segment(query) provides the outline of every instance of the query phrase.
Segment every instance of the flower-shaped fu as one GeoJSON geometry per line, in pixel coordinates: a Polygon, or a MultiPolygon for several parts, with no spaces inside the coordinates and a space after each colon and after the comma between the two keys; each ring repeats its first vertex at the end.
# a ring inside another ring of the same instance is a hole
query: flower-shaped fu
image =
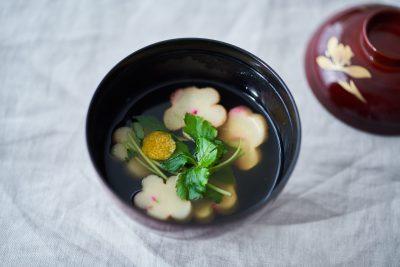
{"type": "Polygon", "coordinates": [[[220,97],[219,93],[214,89],[209,87],[200,89],[193,87],[189,87],[184,89],[179,89],[172,94],[171,99],[172,106],[164,112],[164,122],[166,127],[170,130],[177,130],[181,128],[185,125],[184,120],[185,114],[189,113],[200,116],[211,123],[215,128],[220,126],[226,121],[226,111],[223,106],[218,104],[220,97]]]}
{"type": "Polygon", "coordinates": [[[241,140],[241,147],[244,153],[235,163],[239,169],[248,170],[257,165],[261,158],[261,153],[258,147],[266,140],[268,132],[268,127],[264,117],[262,115],[254,113],[246,106],[239,106],[229,110],[228,118],[225,124],[220,129],[220,139],[234,146],[236,146],[239,140],[241,140]]]}
{"type": "MultiPolygon", "coordinates": [[[[371,78],[371,73],[364,67],[355,65],[351,65],[351,59],[354,55],[350,47],[341,43],[339,43],[337,37],[331,37],[328,41],[327,45],[327,49],[325,52],[325,56],[318,56],[316,59],[317,64],[323,69],[342,72],[353,78],[371,78]]],[[[338,80],[338,83],[343,89],[357,97],[361,102],[366,102],[365,98],[364,98],[359,90],[354,83],[350,78],[349,81],[338,80]]]]}
{"type": "Polygon", "coordinates": [[[165,184],[163,179],[155,175],[150,175],[142,180],[142,191],[136,194],[134,198],[134,204],[138,207],[146,210],[148,215],[161,220],[165,220],[169,218],[172,218],[179,221],[183,221],[189,218],[191,214],[192,208],[191,202],[180,199],[176,192],[176,184],[177,176],[170,177],[165,184]]]}
{"type": "Polygon", "coordinates": [[[193,202],[193,215],[194,219],[198,221],[203,223],[211,221],[214,217],[216,213],[224,215],[230,214],[235,211],[235,210],[238,205],[238,200],[236,190],[234,184],[219,183],[213,180],[213,184],[231,193],[231,196],[224,196],[221,202],[217,204],[212,201],[208,199],[203,199],[193,202]]]}
{"type": "MultiPolygon", "coordinates": [[[[114,144],[111,150],[111,154],[117,159],[121,161],[126,161],[128,158],[128,152],[124,144],[128,138],[128,134],[132,131],[129,127],[121,127],[117,129],[113,134],[113,138],[114,144]]],[[[140,179],[150,174],[151,173],[138,162],[137,156],[133,158],[129,159],[126,166],[128,171],[132,174],[134,178],[138,178],[140,179]]]]}

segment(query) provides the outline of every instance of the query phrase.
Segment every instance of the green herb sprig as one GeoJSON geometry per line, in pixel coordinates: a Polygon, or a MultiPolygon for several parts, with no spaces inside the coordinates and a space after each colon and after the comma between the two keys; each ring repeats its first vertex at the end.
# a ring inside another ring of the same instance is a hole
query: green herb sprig
{"type": "Polygon", "coordinates": [[[221,140],[217,139],[218,132],[216,128],[212,126],[209,122],[198,116],[187,113],[184,118],[185,124],[183,131],[192,138],[195,144],[195,148],[194,157],[197,162],[179,174],[177,185],[177,193],[180,198],[188,200],[196,200],[206,197],[210,198],[216,202],[220,202],[222,195],[230,196],[230,193],[216,186],[209,182],[209,179],[214,172],[234,162],[240,155],[240,143],[232,155],[227,160],[220,162],[223,157],[227,152],[227,149],[225,145],[221,140]]]}
{"type": "Polygon", "coordinates": [[[176,144],[176,149],[170,158],[164,161],[159,162],[151,159],[146,156],[141,149],[141,143],[144,137],[153,131],[167,131],[164,125],[154,117],[150,116],[141,116],[133,117],[136,121],[131,124],[132,131],[129,134],[128,139],[125,145],[128,152],[128,157],[136,157],[139,163],[151,172],[166,180],[169,178],[164,172],[178,176],[176,187],[177,195],[182,199],[191,201],[206,198],[212,199],[214,202],[219,203],[224,195],[229,197],[231,193],[216,186],[210,182],[210,178],[212,178],[214,173],[220,175],[218,172],[228,168],[235,160],[241,156],[241,143],[235,148],[233,152],[228,158],[224,159],[228,152],[227,145],[217,138],[218,132],[209,122],[198,116],[187,113],[184,118],[185,124],[183,131],[186,135],[190,137],[194,144],[194,149],[192,153],[188,146],[180,137],[173,133],[176,144]]]}

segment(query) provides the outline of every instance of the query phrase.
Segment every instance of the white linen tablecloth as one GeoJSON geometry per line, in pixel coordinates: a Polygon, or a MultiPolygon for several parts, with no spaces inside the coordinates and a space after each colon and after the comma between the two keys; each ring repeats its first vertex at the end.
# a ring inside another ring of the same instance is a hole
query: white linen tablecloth
{"type": "Polygon", "coordinates": [[[318,25],[332,13],[360,1],[289,0],[251,1],[73,1],[33,1],[1,0],[0,5],[0,265],[9,266],[53,265],[114,266],[307,266],[345,265],[350,266],[399,266],[400,259],[400,138],[375,136],[352,129],[334,118],[319,104],[310,91],[304,75],[303,60],[306,42],[318,25]],[[118,61],[139,48],[158,41],[178,37],[204,37],[232,43],[257,55],[268,63],[279,73],[293,93],[301,114],[303,135],[300,158],[291,179],[270,213],[238,230],[210,239],[191,241],[174,240],[149,233],[128,218],[105,197],[87,153],[84,135],[85,116],[92,94],[103,77],[118,61]]]}

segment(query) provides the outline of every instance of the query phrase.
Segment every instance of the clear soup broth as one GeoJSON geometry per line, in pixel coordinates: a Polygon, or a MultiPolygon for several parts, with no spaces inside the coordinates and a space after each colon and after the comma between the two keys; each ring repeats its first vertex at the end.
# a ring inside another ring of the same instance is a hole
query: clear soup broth
{"type": "MultiPolygon", "coordinates": [[[[110,129],[108,135],[108,142],[107,146],[111,149],[112,145],[112,136],[115,129],[123,126],[135,116],[140,115],[151,115],[163,122],[163,115],[165,110],[171,106],[170,99],[171,94],[177,89],[191,86],[195,86],[199,88],[208,87],[213,87],[218,91],[221,97],[219,104],[225,107],[227,111],[234,107],[242,105],[249,107],[255,113],[261,114],[265,119],[268,125],[268,137],[265,142],[259,146],[262,155],[259,163],[254,167],[249,170],[240,170],[233,165],[232,169],[235,177],[237,198],[237,204],[234,210],[230,214],[224,215],[217,214],[207,223],[214,224],[246,213],[254,209],[265,202],[272,190],[279,175],[283,155],[281,145],[280,137],[274,124],[268,113],[249,96],[231,89],[214,84],[206,83],[196,83],[191,82],[170,85],[148,91],[145,95],[140,96],[134,99],[130,99],[126,107],[121,107],[121,112],[119,117],[115,119],[114,128],[110,129]]],[[[104,159],[106,168],[106,178],[109,185],[119,197],[131,207],[145,213],[147,213],[143,210],[138,208],[133,205],[133,196],[142,189],[142,184],[141,179],[135,178],[126,170],[125,163],[114,158],[108,150],[104,155],[104,159]]],[[[199,222],[193,219],[184,223],[193,224],[198,224],[199,222]]],[[[169,220],[170,222],[175,223],[175,221],[169,220]]]]}

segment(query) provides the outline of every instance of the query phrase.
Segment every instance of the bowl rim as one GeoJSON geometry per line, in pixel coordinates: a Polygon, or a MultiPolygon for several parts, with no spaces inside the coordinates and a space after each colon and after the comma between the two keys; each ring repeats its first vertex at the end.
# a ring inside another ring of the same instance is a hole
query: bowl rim
{"type": "MultiPolygon", "coordinates": [[[[114,72],[118,70],[124,62],[137,55],[157,47],[174,44],[196,43],[200,43],[228,49],[237,56],[246,57],[258,64],[253,66],[248,62],[242,62],[261,74],[269,73],[279,84],[282,90],[287,94],[288,102],[293,108],[293,127],[297,129],[294,137],[297,141],[294,147],[293,159],[287,168],[285,173],[281,179],[277,178],[263,205],[255,207],[255,209],[247,213],[242,216],[238,216],[235,220],[224,221],[218,224],[184,224],[172,223],[155,219],[143,214],[145,217],[154,223],[145,225],[151,228],[162,232],[169,231],[178,231],[190,229],[203,229],[219,227],[227,225],[232,225],[252,216],[259,213],[262,214],[261,210],[267,207],[270,202],[279,195],[283,188],[286,184],[294,170],[299,156],[301,145],[301,123],[298,108],[291,92],[280,76],[266,63],[258,57],[251,53],[237,46],[221,41],[211,39],[194,37],[187,37],[183,38],[176,38],[160,41],[146,46],[140,49],[135,51],[122,59],[104,76],[94,92],[89,103],[86,114],[85,127],[85,132],[86,146],[92,165],[96,172],[97,176],[96,180],[100,180],[101,186],[105,188],[111,198],[115,200],[119,207],[134,221],[138,224],[143,224],[142,220],[138,220],[137,211],[136,212],[126,203],[119,198],[106,183],[104,178],[99,169],[90,148],[89,133],[89,120],[93,111],[93,107],[104,84],[114,72]]],[[[188,50],[198,51],[202,49],[190,49],[188,50]]],[[[182,50],[177,47],[177,51],[182,50]]]]}
{"type": "Polygon", "coordinates": [[[394,7],[390,7],[383,5],[379,8],[378,8],[366,17],[362,24],[361,34],[362,38],[363,44],[365,43],[365,47],[362,47],[365,49],[371,54],[374,59],[380,62],[385,65],[390,65],[396,67],[400,65],[400,55],[387,54],[387,53],[373,43],[370,37],[370,32],[376,22],[383,17],[387,19],[391,16],[393,16],[398,20],[400,17],[400,8],[394,7]]]}

